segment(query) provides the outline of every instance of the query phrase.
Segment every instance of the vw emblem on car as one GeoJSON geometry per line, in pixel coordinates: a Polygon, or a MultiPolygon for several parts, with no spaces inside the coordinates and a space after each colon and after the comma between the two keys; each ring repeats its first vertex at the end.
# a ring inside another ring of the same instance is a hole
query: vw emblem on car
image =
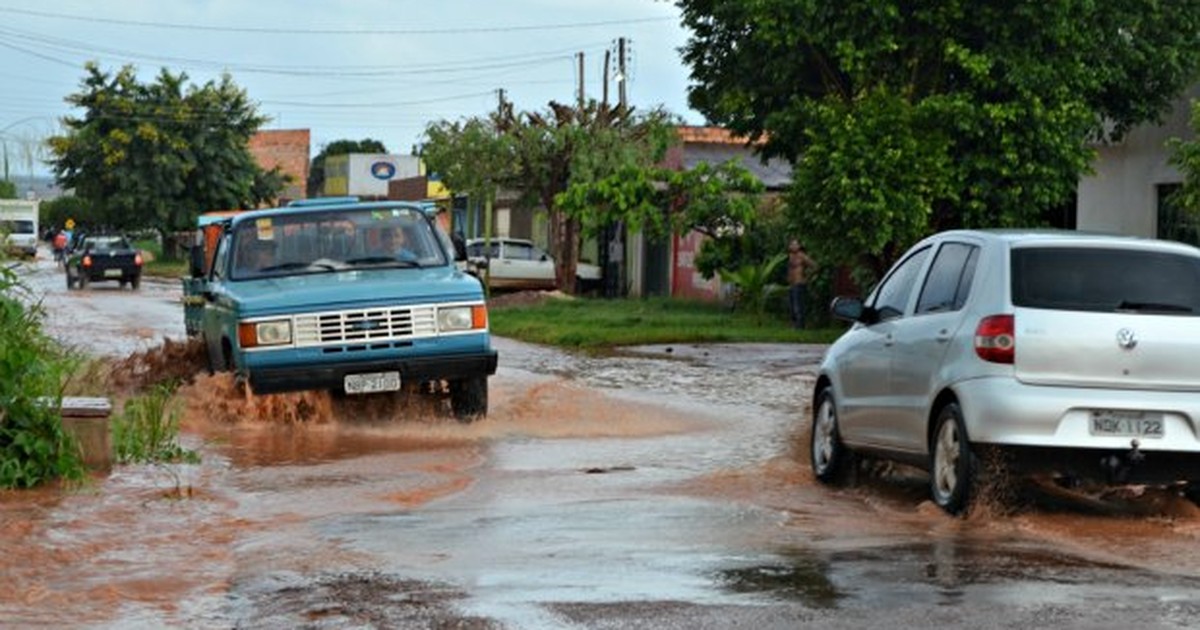
{"type": "Polygon", "coordinates": [[[1121,328],[1117,333],[1117,341],[1120,347],[1127,350],[1131,350],[1137,345],[1138,341],[1134,332],[1128,328],[1121,328]]]}

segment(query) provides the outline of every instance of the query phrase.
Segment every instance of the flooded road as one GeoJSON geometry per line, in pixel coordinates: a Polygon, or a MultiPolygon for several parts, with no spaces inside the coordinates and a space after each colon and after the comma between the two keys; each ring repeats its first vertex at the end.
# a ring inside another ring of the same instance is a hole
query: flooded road
{"type": "MultiPolygon", "coordinates": [[[[200,465],[123,466],[80,490],[0,493],[0,617],[6,626],[105,627],[769,628],[950,627],[1194,627],[1200,624],[1200,516],[1191,504],[1168,496],[1154,516],[1104,516],[1034,504],[952,520],[927,502],[922,475],[898,469],[868,478],[857,488],[832,491],[813,482],[803,451],[806,400],[822,347],[769,345],[658,346],[632,349],[609,356],[579,356],[499,338],[500,370],[492,380],[490,417],[473,425],[456,424],[427,401],[386,397],[367,400],[334,400],[322,393],[244,399],[224,376],[201,376],[179,391],[185,445],[202,453],[200,465]]],[[[175,283],[144,283],[139,294],[105,287],[72,293],[45,260],[25,276],[43,298],[51,333],[94,354],[120,356],[184,336],[175,283]]]]}

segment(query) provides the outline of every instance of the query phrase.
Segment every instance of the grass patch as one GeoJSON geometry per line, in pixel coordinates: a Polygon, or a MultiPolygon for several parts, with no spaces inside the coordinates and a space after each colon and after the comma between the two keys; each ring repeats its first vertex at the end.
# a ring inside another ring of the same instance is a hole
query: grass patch
{"type": "Polygon", "coordinates": [[[598,349],[618,346],[669,343],[755,342],[829,343],[842,333],[842,328],[799,330],[791,328],[786,318],[768,313],[762,316],[744,312],[730,311],[728,307],[717,304],[659,298],[610,300],[588,299],[547,299],[539,303],[496,307],[489,310],[490,329],[495,334],[524,341],[573,348],[598,349]]]}
{"type": "Polygon", "coordinates": [[[144,274],[150,276],[172,278],[184,278],[189,272],[189,266],[187,261],[167,260],[155,259],[144,264],[143,269],[144,274]]]}
{"type": "Polygon", "coordinates": [[[172,278],[183,278],[189,273],[189,264],[187,260],[164,259],[161,246],[156,239],[141,239],[133,242],[133,247],[142,251],[146,254],[147,261],[143,264],[143,274],[150,276],[172,278]]]}
{"type": "Polygon", "coordinates": [[[177,463],[181,462],[194,463],[199,461],[198,454],[179,445],[179,409],[174,397],[174,387],[160,384],[149,391],[126,402],[123,413],[112,420],[111,425],[114,453],[119,463],[177,463]]]}

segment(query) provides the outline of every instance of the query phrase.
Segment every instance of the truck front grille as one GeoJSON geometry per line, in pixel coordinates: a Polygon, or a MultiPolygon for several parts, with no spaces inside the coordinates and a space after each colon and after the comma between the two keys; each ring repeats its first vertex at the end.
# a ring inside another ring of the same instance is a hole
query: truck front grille
{"type": "Polygon", "coordinates": [[[349,343],[356,344],[373,343],[436,335],[436,309],[431,306],[382,308],[319,313],[295,316],[293,335],[295,345],[299,347],[349,343]]]}

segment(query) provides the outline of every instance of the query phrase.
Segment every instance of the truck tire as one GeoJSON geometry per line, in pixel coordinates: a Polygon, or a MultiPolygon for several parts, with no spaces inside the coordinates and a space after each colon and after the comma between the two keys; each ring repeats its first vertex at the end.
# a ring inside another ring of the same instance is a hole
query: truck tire
{"type": "Polygon", "coordinates": [[[73,279],[68,269],[65,274],[66,282],[66,286],[69,291],[74,290],[75,284],[73,279]]]}
{"type": "Polygon", "coordinates": [[[471,423],[486,416],[488,407],[488,388],[486,376],[476,376],[449,382],[451,409],[453,414],[460,422],[471,423]]]}
{"type": "Polygon", "coordinates": [[[135,291],[139,289],[140,285],[140,273],[131,277],[130,281],[129,281],[131,289],[135,291]]]}
{"type": "Polygon", "coordinates": [[[88,275],[82,272],[78,276],[78,280],[79,288],[85,290],[89,288],[89,283],[90,281],[88,275]]]}

